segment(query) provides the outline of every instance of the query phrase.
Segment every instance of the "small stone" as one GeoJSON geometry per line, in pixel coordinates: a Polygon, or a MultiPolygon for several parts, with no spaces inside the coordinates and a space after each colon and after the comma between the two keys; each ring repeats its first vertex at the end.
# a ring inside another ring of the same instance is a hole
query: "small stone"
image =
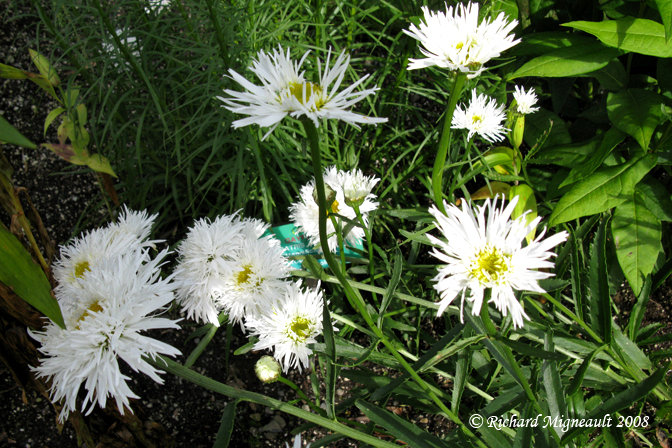
{"type": "Polygon", "coordinates": [[[342,389],[340,388],[336,390],[336,395],[339,396],[339,397],[344,395],[345,391],[342,389]]]}
{"type": "Polygon", "coordinates": [[[261,420],[261,414],[257,413],[255,413],[250,415],[250,418],[256,422],[260,422],[261,420]]]}
{"type": "Polygon", "coordinates": [[[419,420],[419,423],[424,424],[430,423],[428,422],[430,421],[426,418],[423,418],[419,420]]]}
{"type": "Polygon", "coordinates": [[[280,415],[276,415],[273,417],[273,421],[275,421],[282,430],[286,425],[286,423],[284,419],[280,415]]]}
{"type": "Polygon", "coordinates": [[[305,403],[302,407],[303,410],[306,411],[310,411],[310,406],[306,404],[305,403]]]}
{"type": "Polygon", "coordinates": [[[266,425],[259,428],[259,431],[264,433],[269,432],[277,433],[281,432],[282,429],[279,424],[275,419],[272,420],[266,425]]]}

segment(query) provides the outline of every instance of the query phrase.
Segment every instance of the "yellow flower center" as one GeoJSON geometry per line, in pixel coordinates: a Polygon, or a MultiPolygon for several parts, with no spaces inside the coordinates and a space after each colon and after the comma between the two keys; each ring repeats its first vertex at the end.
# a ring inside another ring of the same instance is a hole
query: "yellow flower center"
{"type": "Polygon", "coordinates": [[[298,342],[304,342],[310,335],[310,331],[311,323],[308,319],[301,317],[296,317],[291,323],[289,327],[288,335],[293,341],[298,342]]]}
{"type": "Polygon", "coordinates": [[[77,263],[75,266],[75,277],[78,278],[82,278],[85,272],[90,271],[90,266],[88,261],[84,261],[77,263]]]}
{"type": "Polygon", "coordinates": [[[481,283],[488,283],[492,282],[496,283],[503,280],[511,270],[511,256],[506,254],[496,247],[487,246],[479,252],[476,259],[471,263],[470,270],[471,275],[477,279],[481,283]]]}
{"type": "Polygon", "coordinates": [[[472,118],[472,124],[475,125],[480,125],[483,121],[483,117],[476,115],[475,114],[472,118]]]}
{"type": "MultiPolygon", "coordinates": [[[[91,315],[91,313],[97,313],[102,311],[103,309],[98,300],[95,300],[84,312],[79,318],[76,322],[81,322],[87,317],[91,315]]],[[[79,329],[80,327],[81,326],[77,325],[76,329],[79,329]]]]}
{"type": "Polygon", "coordinates": [[[324,104],[322,97],[322,91],[321,87],[315,84],[310,82],[305,83],[292,83],[289,88],[290,88],[290,92],[300,103],[305,105],[303,94],[304,88],[305,87],[306,96],[305,97],[306,101],[310,100],[312,95],[318,95],[315,104],[315,108],[320,109],[324,104]]]}
{"type": "Polygon", "coordinates": [[[330,214],[331,213],[335,214],[339,212],[339,204],[337,200],[334,200],[330,207],[329,207],[326,212],[328,218],[330,214]]]}
{"type": "Polygon", "coordinates": [[[244,265],[243,270],[239,272],[236,276],[236,281],[239,286],[243,284],[248,283],[252,274],[252,266],[250,265],[244,265]]]}

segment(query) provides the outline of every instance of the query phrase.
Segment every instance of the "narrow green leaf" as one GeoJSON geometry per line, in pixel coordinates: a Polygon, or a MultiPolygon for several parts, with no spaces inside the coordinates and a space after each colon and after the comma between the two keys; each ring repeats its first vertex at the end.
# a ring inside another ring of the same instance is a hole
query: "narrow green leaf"
{"type": "MultiPolygon", "coordinates": [[[[532,444],[532,429],[533,429],[531,425],[527,425],[521,428],[518,428],[513,443],[512,448],[531,448],[532,444]]],[[[534,403],[528,402],[525,409],[522,419],[530,419],[536,417],[536,411],[534,408],[534,403]]]]}
{"type": "Polygon", "coordinates": [[[45,121],[44,128],[44,136],[46,136],[46,133],[48,128],[51,124],[61,113],[65,112],[65,109],[59,107],[50,112],[47,117],[45,121]]]}
{"type": "Polygon", "coordinates": [[[609,220],[608,216],[601,221],[590,249],[589,275],[590,295],[590,312],[592,327],[600,337],[605,344],[610,344],[612,335],[611,328],[611,311],[608,280],[606,254],[606,227],[609,220]]]}
{"type": "Polygon", "coordinates": [[[327,408],[327,416],[331,419],[336,419],[335,408],[335,398],[336,380],[338,368],[335,364],[336,362],[336,352],[334,338],[334,331],[328,305],[324,298],[323,315],[323,334],[325,342],[326,367],[325,388],[325,400],[327,408]]]}
{"type": "MultiPolygon", "coordinates": [[[[565,402],[562,384],[556,361],[547,359],[542,362],[542,372],[544,388],[546,392],[547,401],[549,408],[549,412],[552,420],[565,418],[567,414],[567,406],[565,402]]],[[[552,330],[548,329],[546,333],[544,343],[544,350],[548,352],[553,352],[554,348],[552,330]]],[[[562,437],[564,430],[562,424],[557,424],[554,428],[558,436],[562,437]]]]}
{"type": "Polygon", "coordinates": [[[564,362],[568,359],[566,355],[557,352],[541,349],[537,346],[533,346],[516,340],[511,340],[505,337],[498,340],[500,342],[506,345],[518,353],[523,355],[546,360],[551,360],[564,362]]]}
{"type": "Polygon", "coordinates": [[[612,347],[619,355],[630,367],[630,369],[640,375],[640,377],[634,379],[639,380],[644,378],[643,370],[648,370],[653,368],[652,362],[649,358],[636,343],[625,335],[616,324],[612,322],[612,332],[614,336],[614,343],[612,343],[612,347]]]}
{"type": "Polygon", "coordinates": [[[383,297],[380,308],[377,325],[381,329],[385,312],[395,292],[400,280],[403,264],[403,257],[399,248],[397,246],[394,257],[392,277],[390,278],[388,287],[383,297]]]}
{"type": "MultiPolygon", "coordinates": [[[[210,323],[207,332],[190,354],[184,364],[185,367],[190,368],[197,360],[208,345],[216,333],[219,327],[210,323]]],[[[220,324],[225,321],[226,321],[228,316],[224,313],[222,313],[218,316],[220,324]]]]}
{"type": "Polygon", "coordinates": [[[251,340],[245,344],[234,351],[234,355],[242,355],[252,350],[254,346],[258,341],[259,340],[255,338],[254,340],[251,340]]]}
{"type": "Polygon", "coordinates": [[[566,179],[560,184],[559,188],[574,183],[583,179],[598,169],[613,150],[619,144],[625,139],[625,134],[616,127],[611,127],[605,134],[594,153],[584,162],[572,168],[566,179]]]}
{"type": "MultiPolygon", "coordinates": [[[[620,393],[601,404],[587,415],[586,419],[600,420],[604,418],[605,426],[612,426],[608,423],[616,423],[612,415],[624,409],[629,407],[636,402],[646,397],[660,382],[665,377],[669,363],[638,384],[630,386],[620,393]]],[[[577,426],[570,429],[564,436],[562,440],[564,445],[579,435],[589,431],[593,431],[595,427],[581,427],[577,426]]]]}
{"type": "MultiPolygon", "coordinates": [[[[521,184],[511,187],[508,198],[512,198],[518,196],[518,201],[511,216],[512,219],[516,219],[519,217],[524,215],[526,224],[530,224],[533,220],[537,218],[537,204],[534,192],[531,187],[526,184],[521,184]]],[[[528,244],[534,239],[536,232],[536,227],[526,236],[526,239],[528,244]]]]}
{"type": "Polygon", "coordinates": [[[62,328],[66,327],[57,300],[53,297],[51,287],[42,269],[34,263],[30,255],[12,233],[0,225],[0,281],[9,287],[20,297],[45,315],[62,328]]]}
{"type": "Polygon", "coordinates": [[[234,399],[227,404],[224,408],[219,429],[217,433],[213,448],[227,448],[229,445],[235,422],[236,407],[240,400],[241,399],[234,399]]]}
{"type": "Polygon", "coordinates": [[[41,74],[50,81],[51,84],[55,87],[61,84],[61,81],[57,74],[56,70],[52,67],[48,59],[36,51],[29,48],[29,53],[33,62],[37,67],[41,74]]]}
{"type": "Polygon", "coordinates": [[[604,345],[589,354],[587,358],[585,358],[581,365],[574,375],[574,377],[571,382],[566,391],[566,396],[571,396],[579,390],[583,382],[583,380],[590,366],[596,355],[605,349],[608,345],[604,345]]]}
{"type": "Polygon", "coordinates": [[[427,208],[418,207],[414,209],[392,209],[380,210],[379,214],[392,216],[400,219],[405,220],[427,222],[433,222],[434,220],[433,216],[427,212],[427,208]]]}
{"type": "Polygon", "coordinates": [[[655,215],[648,210],[642,197],[637,194],[630,194],[627,200],[617,206],[611,225],[617,257],[622,270],[635,295],[639,295],[645,280],[651,273],[662,247],[661,242],[662,234],[661,223],[655,215]]]}
{"type": "Polygon", "coordinates": [[[316,258],[311,255],[306,255],[302,263],[303,268],[308,270],[319,280],[324,281],[326,278],[326,274],[324,270],[316,258]]]}
{"type": "Polygon", "coordinates": [[[378,425],[384,428],[391,434],[398,439],[403,441],[410,446],[421,448],[447,448],[448,446],[444,441],[407,421],[388,411],[380,408],[363,400],[357,400],[355,404],[365,415],[378,425]]]}
{"type": "Polygon", "coordinates": [[[574,21],[562,25],[585,31],[594,35],[606,45],[626,51],[664,58],[672,57],[672,45],[668,44],[666,40],[664,26],[651,20],[631,17],[625,17],[617,20],[608,20],[600,22],[574,21]]]}
{"type": "Polygon", "coordinates": [[[607,113],[614,126],[635,138],[643,149],[647,149],[655,129],[661,121],[662,112],[660,106],[664,101],[662,96],[649,90],[641,89],[629,89],[613,93],[609,93],[607,100],[607,113]]]}
{"type": "Polygon", "coordinates": [[[641,157],[632,159],[624,164],[598,169],[587,177],[573,186],[559,201],[549,219],[549,226],[552,227],[558,224],[578,218],[603,212],[624,202],[633,191],[636,185],[655,165],[657,158],[653,155],[646,155],[641,157]]]}
{"type": "Polygon", "coordinates": [[[26,147],[32,149],[36,149],[38,146],[30,141],[29,139],[24,136],[15,128],[8,122],[5,119],[1,114],[0,116],[0,141],[9,144],[26,147]]]}
{"type": "Polygon", "coordinates": [[[620,50],[603,45],[595,41],[580,45],[561,48],[551,51],[528,62],[521,67],[507,79],[511,80],[522,77],[566,77],[579,75],[592,72],[603,68],[612,60],[622,54],[620,50]]]}
{"type": "MultiPolygon", "coordinates": [[[[470,350],[463,350],[458,352],[458,358],[456,362],[456,369],[453,382],[453,386],[451,404],[451,411],[457,416],[459,412],[459,407],[469,374],[471,370],[471,359],[474,353],[470,350]]],[[[468,330],[472,330],[469,327],[468,330]]]]}
{"type": "Polygon", "coordinates": [[[662,19],[665,33],[665,40],[668,44],[672,35],[672,0],[655,0],[657,7],[662,19]]]}

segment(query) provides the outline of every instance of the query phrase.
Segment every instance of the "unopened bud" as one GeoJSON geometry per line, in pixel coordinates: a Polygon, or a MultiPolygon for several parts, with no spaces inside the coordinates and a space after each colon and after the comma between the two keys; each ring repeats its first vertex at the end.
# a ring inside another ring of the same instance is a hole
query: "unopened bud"
{"type": "MultiPolygon", "coordinates": [[[[325,209],[329,210],[336,198],[336,193],[329,185],[325,183],[324,185],[325,189],[325,194],[326,200],[325,209]]],[[[319,207],[319,202],[317,194],[317,189],[315,188],[313,192],[313,198],[315,202],[319,207]]]]}
{"type": "Polygon", "coordinates": [[[521,115],[516,118],[515,124],[513,128],[513,142],[514,148],[518,149],[522,143],[524,134],[525,122],[525,115],[521,115]]]}
{"type": "Polygon", "coordinates": [[[266,355],[259,359],[255,365],[255,372],[259,380],[265,383],[271,383],[276,381],[280,375],[282,370],[281,365],[271,356],[266,355]]]}

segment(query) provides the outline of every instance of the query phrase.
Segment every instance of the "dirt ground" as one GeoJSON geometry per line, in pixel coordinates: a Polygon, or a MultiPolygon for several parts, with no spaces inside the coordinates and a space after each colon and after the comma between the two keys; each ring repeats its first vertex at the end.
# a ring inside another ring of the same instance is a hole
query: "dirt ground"
{"type": "MultiPolygon", "coordinates": [[[[16,170],[14,184],[27,188],[53,239],[60,244],[65,243],[77,228],[81,215],[98,216],[104,213],[94,178],[89,174],[83,174],[45,149],[27,150],[6,146],[4,152],[16,170]]],[[[163,375],[166,384],[160,385],[141,375],[127,372],[133,379],[132,389],[143,397],[139,407],[144,419],[160,423],[174,440],[175,446],[195,448],[212,446],[218,429],[222,411],[228,401],[227,397],[213,393],[171,375],[163,375]]],[[[55,420],[56,414],[48,402],[36,395],[23,395],[4,365],[0,366],[0,446],[35,448],[73,448],[77,446],[74,430],[68,424],[59,435],[55,420]]],[[[230,355],[230,372],[224,369],[225,340],[222,328],[195,365],[195,370],[218,381],[287,401],[295,398],[294,392],[280,383],[265,385],[258,381],[253,373],[254,364],[261,354],[252,352],[239,356],[230,355]]],[[[294,438],[289,432],[302,423],[296,419],[254,404],[240,403],[231,447],[278,447],[294,438]]],[[[0,114],[32,140],[43,143],[42,124],[49,111],[48,101],[36,86],[28,82],[12,80],[0,80],[0,114]]],[[[33,17],[27,16],[10,21],[5,16],[0,35],[0,62],[33,71],[27,51],[35,36],[37,20],[33,17]]],[[[658,334],[672,332],[672,284],[669,280],[656,292],[649,302],[644,323],[661,322],[667,324],[658,334]]],[[[184,355],[177,360],[183,363],[199,339],[184,342],[194,328],[184,328],[179,331],[168,331],[155,336],[180,349],[184,355]]],[[[412,412],[404,416],[439,436],[451,426],[432,416],[412,412]]],[[[614,299],[626,316],[634,301],[632,294],[626,286],[614,299]]],[[[311,390],[308,373],[293,372],[289,377],[307,393],[311,390]]],[[[347,397],[354,385],[341,377],[337,386],[337,397],[347,397]]],[[[247,342],[245,336],[236,328],[230,345],[233,351],[247,342]]],[[[303,434],[304,444],[325,435],[324,431],[310,430],[303,434]]],[[[332,446],[357,446],[354,442],[343,440],[332,446]]],[[[5,11],[8,1],[0,0],[0,11],[5,11]]],[[[106,428],[122,441],[123,435],[115,434],[115,428],[106,428]]],[[[30,13],[30,7],[22,7],[18,13],[30,13]]],[[[172,318],[180,317],[177,311],[172,311],[172,318]]],[[[358,411],[354,411],[352,417],[359,417],[358,411]]],[[[0,214],[4,222],[8,218],[0,214]]]]}

